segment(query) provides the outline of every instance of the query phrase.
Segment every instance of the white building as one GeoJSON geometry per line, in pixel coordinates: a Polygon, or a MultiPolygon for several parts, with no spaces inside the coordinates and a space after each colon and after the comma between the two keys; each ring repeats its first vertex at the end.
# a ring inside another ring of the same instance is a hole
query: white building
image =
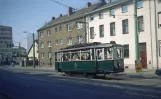
{"type": "MultiPolygon", "coordinates": [[[[115,2],[110,2],[104,6],[90,13],[89,14],[86,18],[86,20],[88,24],[89,31],[88,32],[89,36],[87,36],[87,40],[90,42],[97,42],[108,43],[113,40],[114,41],[119,44],[123,44],[124,46],[125,66],[127,66],[130,68],[135,68],[135,38],[134,17],[134,5],[133,0],[115,0],[115,2]]],[[[154,4],[154,0],[143,0],[137,2],[138,19],[139,35],[140,49],[140,53],[141,61],[143,68],[150,68],[157,67],[156,48],[155,27],[154,4]]],[[[157,55],[159,56],[159,65],[161,68],[161,0],[156,0],[156,9],[157,9],[156,13],[157,13],[156,17],[157,21],[157,25],[158,45],[158,50],[159,50],[157,55]]]]}
{"type": "Polygon", "coordinates": [[[4,26],[0,25],[0,64],[2,62],[6,62],[11,60],[12,58],[12,27],[4,26]]]}
{"type": "MultiPolygon", "coordinates": [[[[28,52],[28,56],[29,60],[33,60],[33,43],[28,52]]],[[[35,59],[38,60],[38,40],[35,40],[35,59]]]]}

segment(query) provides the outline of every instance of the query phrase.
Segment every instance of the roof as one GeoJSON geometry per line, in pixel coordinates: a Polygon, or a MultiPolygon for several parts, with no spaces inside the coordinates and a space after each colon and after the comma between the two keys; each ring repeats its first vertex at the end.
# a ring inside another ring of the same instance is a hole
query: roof
{"type": "Polygon", "coordinates": [[[133,0],[116,0],[116,1],[108,3],[93,11],[88,13],[89,14],[102,10],[106,9],[110,9],[120,5],[122,5],[133,2],[133,0]]]}
{"type": "Polygon", "coordinates": [[[68,22],[75,19],[82,18],[84,17],[82,16],[84,16],[88,13],[97,9],[106,4],[106,2],[101,2],[103,3],[99,2],[95,4],[94,4],[87,8],[83,8],[74,12],[73,13],[72,15],[68,16],[68,14],[65,15],[61,17],[59,17],[51,21],[39,29],[37,30],[39,31],[50,27],[53,26],[66,22],[68,22]]]}

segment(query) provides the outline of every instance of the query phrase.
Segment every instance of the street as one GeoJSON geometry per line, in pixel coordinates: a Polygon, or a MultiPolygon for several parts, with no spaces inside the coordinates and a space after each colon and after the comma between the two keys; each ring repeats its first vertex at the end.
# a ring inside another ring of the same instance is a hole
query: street
{"type": "Polygon", "coordinates": [[[1,99],[101,99],[130,99],[161,99],[161,92],[160,87],[150,86],[141,86],[130,84],[123,84],[115,82],[115,83],[109,81],[109,82],[98,81],[89,79],[79,79],[64,77],[54,76],[47,73],[41,74],[28,74],[19,72],[15,72],[3,70],[0,70],[0,95],[1,99]]]}

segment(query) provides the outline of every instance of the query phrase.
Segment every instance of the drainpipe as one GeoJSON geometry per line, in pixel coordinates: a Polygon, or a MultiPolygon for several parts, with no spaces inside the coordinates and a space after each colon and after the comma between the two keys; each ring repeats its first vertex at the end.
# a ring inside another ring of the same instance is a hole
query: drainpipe
{"type": "Polygon", "coordinates": [[[153,46],[152,41],[152,26],[151,22],[152,24],[151,19],[151,5],[150,1],[152,0],[149,0],[149,9],[150,13],[149,11],[150,21],[150,33],[151,45],[151,59],[152,69],[153,67],[153,47],[152,44],[153,46]]]}
{"type": "Polygon", "coordinates": [[[159,62],[158,49],[158,36],[157,29],[157,25],[156,12],[156,0],[154,0],[154,15],[155,29],[155,33],[156,47],[156,60],[157,70],[159,67],[159,62]]]}

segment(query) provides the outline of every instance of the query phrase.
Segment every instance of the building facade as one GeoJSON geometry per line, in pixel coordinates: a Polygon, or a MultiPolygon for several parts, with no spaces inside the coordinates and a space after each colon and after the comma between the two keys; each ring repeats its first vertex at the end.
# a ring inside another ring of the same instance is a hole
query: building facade
{"type": "Polygon", "coordinates": [[[2,63],[10,61],[12,58],[12,27],[4,26],[0,25],[0,63],[2,63]]]}
{"type": "Polygon", "coordinates": [[[39,45],[38,49],[39,55],[40,65],[42,66],[46,66],[52,63],[54,67],[54,63],[55,61],[54,52],[62,48],[72,45],[80,43],[88,42],[86,40],[87,33],[86,32],[86,26],[88,25],[86,22],[85,15],[90,12],[99,7],[106,4],[105,0],[100,0],[99,2],[95,4],[91,4],[90,2],[87,2],[86,7],[75,11],[73,8],[69,7],[68,10],[68,14],[64,15],[60,14],[61,15],[57,18],[53,17],[51,21],[44,26],[42,28],[38,29],[38,37],[39,45]]]}
{"type": "MultiPolygon", "coordinates": [[[[86,18],[86,20],[89,24],[89,34],[87,38],[88,39],[89,37],[89,42],[97,42],[108,43],[111,41],[116,41],[116,43],[125,45],[124,46],[124,47],[125,66],[131,68],[135,68],[135,59],[136,55],[135,46],[135,37],[134,16],[134,5],[133,0],[115,0],[115,2],[110,2],[104,6],[94,11],[90,12],[86,18]]],[[[139,0],[137,3],[137,8],[138,14],[137,12],[138,20],[139,41],[140,54],[140,58],[143,68],[153,68],[157,67],[157,65],[161,67],[161,0],[155,0],[156,6],[156,18],[154,13],[155,11],[154,0],[139,0]],[[155,17],[156,19],[156,24],[155,21],[155,17]],[[156,46],[157,44],[158,48],[156,46]],[[158,59],[158,64],[157,62],[158,59]]]]}

